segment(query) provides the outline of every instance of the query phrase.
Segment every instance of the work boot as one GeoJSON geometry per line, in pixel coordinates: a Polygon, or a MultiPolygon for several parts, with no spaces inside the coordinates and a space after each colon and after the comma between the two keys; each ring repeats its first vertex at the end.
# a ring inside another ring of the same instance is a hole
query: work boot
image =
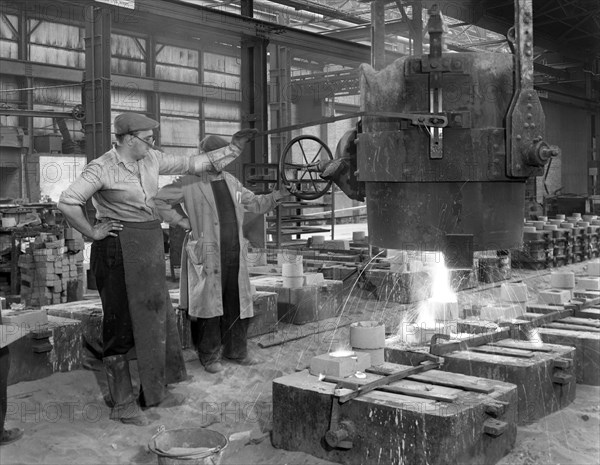
{"type": "Polygon", "coordinates": [[[214,374],[220,372],[224,370],[223,364],[219,361],[214,361],[216,362],[209,363],[205,365],[204,366],[205,370],[210,373],[214,374]]]}
{"type": "Polygon", "coordinates": [[[132,424],[138,426],[145,426],[150,423],[147,417],[141,410],[134,395],[129,368],[129,363],[125,355],[117,355],[103,358],[112,405],[110,416],[111,419],[120,421],[126,424],[132,424]]]}
{"type": "Polygon", "coordinates": [[[255,365],[259,364],[264,363],[264,361],[252,355],[248,354],[245,357],[241,358],[236,358],[222,357],[229,361],[240,365],[247,366],[255,365]]]}

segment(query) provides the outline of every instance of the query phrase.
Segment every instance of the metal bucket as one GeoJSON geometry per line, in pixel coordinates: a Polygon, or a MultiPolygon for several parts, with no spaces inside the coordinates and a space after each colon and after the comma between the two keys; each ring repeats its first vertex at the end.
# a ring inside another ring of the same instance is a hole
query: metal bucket
{"type": "Polygon", "coordinates": [[[223,435],[215,431],[209,429],[196,427],[197,428],[188,428],[168,430],[161,429],[150,441],[148,445],[149,449],[157,455],[158,465],[218,465],[221,461],[223,450],[228,446],[228,439],[223,435]]]}

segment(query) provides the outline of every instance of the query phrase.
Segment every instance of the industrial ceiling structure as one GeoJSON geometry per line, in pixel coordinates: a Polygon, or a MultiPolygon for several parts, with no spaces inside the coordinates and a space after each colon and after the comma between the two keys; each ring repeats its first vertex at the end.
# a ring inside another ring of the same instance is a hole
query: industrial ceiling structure
{"type": "MultiPolygon", "coordinates": [[[[566,93],[591,98],[592,88],[597,92],[600,87],[600,4],[597,0],[534,0],[533,4],[536,86],[558,86],[566,93]]],[[[506,52],[510,51],[506,35],[514,23],[514,0],[456,0],[416,1],[396,0],[383,2],[385,11],[385,34],[386,50],[390,52],[411,53],[419,42],[427,49],[427,41],[423,39],[427,17],[426,10],[436,3],[440,7],[448,26],[446,45],[449,50],[506,52]]],[[[371,30],[373,2],[366,0],[256,0],[252,2],[254,18],[325,36],[371,46],[371,30]]],[[[221,12],[239,14],[247,1],[241,0],[183,0],[183,2],[203,6],[221,12]]]]}

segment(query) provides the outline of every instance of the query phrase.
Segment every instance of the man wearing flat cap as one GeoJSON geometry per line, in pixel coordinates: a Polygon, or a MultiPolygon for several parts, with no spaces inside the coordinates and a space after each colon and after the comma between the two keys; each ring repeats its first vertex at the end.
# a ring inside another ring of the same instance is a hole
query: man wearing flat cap
{"type": "Polygon", "coordinates": [[[157,121],[137,113],[122,113],[114,119],[116,146],[87,165],[82,173],[61,196],[58,207],[72,226],[92,240],[91,268],[95,276],[103,307],[103,358],[112,404],[111,419],[142,426],[150,422],[140,407],[169,407],[181,404],[184,399],[168,392],[165,385],[183,380],[186,373],[180,342],[166,282],[162,231],[154,200],[158,190],[159,175],[199,174],[208,170],[220,170],[240,155],[246,143],[256,134],[256,130],[248,129],[242,130],[233,135],[231,143],[217,150],[199,153],[190,157],[165,154],[154,146],[153,130],[159,126],[157,121]],[[127,354],[134,346],[136,350],[140,381],[139,403],[132,387],[127,354]],[[96,222],[92,226],[85,216],[82,208],[90,197],[96,210],[96,222]]]}
{"type": "MultiPolygon", "coordinates": [[[[184,240],[180,286],[180,307],[187,308],[188,314],[192,319],[192,335],[200,361],[208,373],[216,373],[223,370],[222,359],[241,365],[252,365],[260,361],[247,351],[247,333],[249,318],[253,316],[253,301],[246,257],[248,249],[242,228],[244,212],[265,213],[274,208],[279,201],[293,192],[293,187],[281,189],[265,195],[257,195],[247,189],[230,173],[212,170],[197,176],[183,176],[160,190],[155,199],[161,217],[171,225],[178,225],[190,231],[184,240]],[[177,207],[182,203],[188,216],[183,216],[177,207]]],[[[200,147],[207,152],[228,146],[228,142],[219,136],[209,136],[201,141],[200,147]]]]}

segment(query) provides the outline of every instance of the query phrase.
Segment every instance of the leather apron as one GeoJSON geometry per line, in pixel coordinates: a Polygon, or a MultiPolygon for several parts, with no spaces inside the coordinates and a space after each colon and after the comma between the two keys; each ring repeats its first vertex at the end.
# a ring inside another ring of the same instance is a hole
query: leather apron
{"type": "Polygon", "coordinates": [[[174,313],[167,287],[162,229],[159,220],[139,223],[122,222],[124,228],[119,234],[122,251],[129,310],[132,322],[140,380],[147,406],[156,405],[165,397],[165,385],[183,380],[187,375],[174,313]]]}

